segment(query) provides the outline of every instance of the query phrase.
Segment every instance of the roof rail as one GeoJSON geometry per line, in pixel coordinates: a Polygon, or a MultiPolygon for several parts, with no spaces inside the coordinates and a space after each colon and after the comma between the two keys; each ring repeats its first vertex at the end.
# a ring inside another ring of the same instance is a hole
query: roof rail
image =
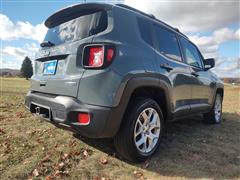
{"type": "Polygon", "coordinates": [[[178,28],[175,28],[164,22],[158,19],[152,14],[148,14],[141,11],[130,6],[123,4],[115,4],[118,6],[128,9],[143,15],[153,19],[157,21],[171,29],[177,32],[188,39],[188,37],[184,34],[181,32],[180,32],[178,28]]]}

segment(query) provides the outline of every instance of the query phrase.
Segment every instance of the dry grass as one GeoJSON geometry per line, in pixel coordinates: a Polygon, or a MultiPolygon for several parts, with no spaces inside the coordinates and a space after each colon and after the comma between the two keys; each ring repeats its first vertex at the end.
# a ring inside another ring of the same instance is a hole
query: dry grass
{"type": "Polygon", "coordinates": [[[140,164],[131,164],[122,160],[115,156],[115,151],[113,146],[111,140],[91,140],[74,136],[69,132],[58,129],[52,125],[34,118],[31,114],[26,111],[23,105],[25,94],[29,88],[29,82],[23,79],[12,79],[1,78],[0,121],[0,179],[26,179],[30,178],[41,179],[58,179],[62,178],[75,179],[141,179],[145,178],[150,179],[183,179],[187,178],[191,179],[195,178],[202,179],[227,179],[231,178],[236,179],[240,179],[240,139],[239,135],[240,131],[240,87],[225,87],[224,110],[224,122],[220,125],[207,125],[202,123],[200,116],[173,123],[167,125],[167,132],[157,153],[147,162],[140,164]]]}

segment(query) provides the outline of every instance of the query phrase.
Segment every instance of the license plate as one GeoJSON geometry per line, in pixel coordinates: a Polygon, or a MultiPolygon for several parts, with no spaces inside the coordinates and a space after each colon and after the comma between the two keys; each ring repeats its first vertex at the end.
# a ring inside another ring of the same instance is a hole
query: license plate
{"type": "Polygon", "coordinates": [[[49,61],[44,63],[44,67],[43,74],[46,75],[54,75],[56,72],[57,64],[57,60],[52,60],[54,61],[49,61]]]}

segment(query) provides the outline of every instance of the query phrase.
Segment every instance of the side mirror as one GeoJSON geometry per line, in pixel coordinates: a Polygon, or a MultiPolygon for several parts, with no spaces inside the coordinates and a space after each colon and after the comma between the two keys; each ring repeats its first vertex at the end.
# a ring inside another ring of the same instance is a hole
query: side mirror
{"type": "Polygon", "coordinates": [[[204,62],[204,70],[208,70],[214,67],[215,65],[215,59],[213,58],[208,58],[210,59],[205,59],[204,62]]]}

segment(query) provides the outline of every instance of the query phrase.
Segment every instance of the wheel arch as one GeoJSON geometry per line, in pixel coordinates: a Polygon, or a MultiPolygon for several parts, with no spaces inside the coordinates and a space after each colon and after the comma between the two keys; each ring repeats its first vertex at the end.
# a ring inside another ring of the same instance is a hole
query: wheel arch
{"type": "Polygon", "coordinates": [[[216,89],[216,94],[220,94],[223,99],[224,95],[224,89],[219,87],[219,88],[216,89]]]}
{"type": "Polygon", "coordinates": [[[134,77],[128,81],[120,97],[120,101],[117,107],[113,109],[113,110],[110,114],[108,124],[107,126],[113,130],[113,134],[115,135],[117,133],[121,126],[124,121],[124,115],[132,99],[139,95],[139,96],[148,97],[153,99],[158,103],[161,108],[162,109],[165,121],[171,118],[171,101],[169,91],[170,93],[170,85],[165,81],[158,78],[152,77],[134,77]],[[111,121],[111,119],[114,119],[114,125],[111,121]]]}

